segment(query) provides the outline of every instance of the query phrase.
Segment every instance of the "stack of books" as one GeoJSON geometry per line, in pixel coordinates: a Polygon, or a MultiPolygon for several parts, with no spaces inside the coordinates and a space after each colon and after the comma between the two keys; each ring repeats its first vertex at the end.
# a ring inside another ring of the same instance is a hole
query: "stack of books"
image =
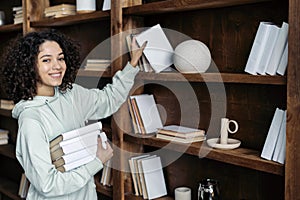
{"type": "Polygon", "coordinates": [[[173,125],[168,125],[170,126],[165,126],[159,129],[158,130],[156,136],[158,138],[171,141],[183,143],[189,143],[203,141],[206,139],[205,131],[203,130],[187,127],[183,126],[173,125]]]}
{"type": "Polygon", "coordinates": [[[12,8],[13,12],[13,16],[14,24],[24,23],[23,22],[23,13],[22,6],[16,6],[12,8]]]}
{"type": "Polygon", "coordinates": [[[63,133],[54,139],[50,143],[50,150],[52,163],[55,165],[56,169],[62,172],[68,171],[74,169],[91,161],[96,157],[97,147],[97,143],[98,145],[97,139],[100,134],[106,134],[102,130],[102,122],[98,122],[67,132],[63,133]]]}
{"type": "Polygon", "coordinates": [[[84,70],[102,71],[104,71],[108,69],[109,67],[110,69],[111,61],[112,60],[104,59],[87,59],[86,64],[84,68],[84,70]]]}
{"type": "Polygon", "coordinates": [[[9,136],[9,131],[4,129],[0,129],[0,145],[8,144],[9,136]]]}
{"type": "Polygon", "coordinates": [[[167,195],[166,185],[162,165],[160,156],[147,154],[146,155],[136,156],[129,159],[129,165],[133,181],[134,189],[136,196],[141,196],[145,199],[153,199],[161,197],[167,195]]]}
{"type": "Polygon", "coordinates": [[[266,139],[263,148],[261,155],[261,157],[268,160],[272,160],[279,163],[284,164],[285,162],[286,142],[286,110],[281,110],[283,109],[276,108],[266,139]]]}
{"type": "Polygon", "coordinates": [[[269,22],[261,22],[259,25],[247,62],[245,69],[245,73],[246,72],[253,75],[284,75],[287,67],[288,57],[288,23],[283,22],[281,28],[269,22]]]}
{"type": "Polygon", "coordinates": [[[71,15],[75,15],[76,13],[76,6],[71,4],[59,4],[61,5],[57,5],[45,8],[44,13],[45,17],[57,18],[62,17],[68,16],[71,15]]]}
{"type": "Polygon", "coordinates": [[[0,99],[0,108],[3,109],[8,110],[12,110],[13,109],[15,105],[13,101],[12,100],[0,99]]]}

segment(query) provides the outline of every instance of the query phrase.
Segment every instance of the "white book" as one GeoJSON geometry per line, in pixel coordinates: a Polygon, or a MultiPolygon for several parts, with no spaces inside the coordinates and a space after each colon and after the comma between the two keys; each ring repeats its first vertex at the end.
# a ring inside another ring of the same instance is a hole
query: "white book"
{"type": "Polygon", "coordinates": [[[141,162],[144,160],[150,159],[156,157],[156,155],[153,155],[143,158],[137,160],[137,164],[139,175],[142,191],[142,195],[144,199],[151,199],[149,198],[148,197],[148,192],[146,186],[145,178],[144,177],[144,173],[141,162]]]}
{"type": "Polygon", "coordinates": [[[129,165],[133,181],[135,190],[135,195],[138,196],[142,195],[142,188],[140,180],[140,173],[139,175],[137,160],[151,156],[148,154],[144,155],[143,155],[132,157],[129,160],[129,165]]]}
{"type": "Polygon", "coordinates": [[[270,34],[269,34],[267,39],[266,44],[264,51],[262,55],[262,57],[258,65],[257,72],[257,73],[261,75],[265,75],[266,74],[266,70],[269,62],[270,62],[272,52],[274,48],[277,38],[279,34],[280,29],[278,26],[274,25],[273,25],[271,26],[270,27],[270,34]]]}
{"type": "Polygon", "coordinates": [[[143,171],[145,184],[147,192],[148,198],[149,199],[153,199],[161,197],[166,195],[167,193],[164,175],[161,160],[159,156],[155,157],[141,160],[141,166],[143,171]]]}
{"type": "Polygon", "coordinates": [[[62,141],[58,144],[50,149],[50,152],[55,152],[55,151],[60,149],[61,148],[65,155],[66,154],[73,153],[73,152],[81,150],[93,145],[96,145],[99,132],[100,131],[95,131],[84,135],[67,140],[63,141],[62,141]]]}
{"type": "Polygon", "coordinates": [[[283,76],[285,74],[288,63],[288,43],[287,41],[285,48],[285,49],[282,56],[277,70],[277,74],[278,74],[283,76]]]}
{"type": "Polygon", "coordinates": [[[144,41],[148,41],[147,45],[144,50],[143,52],[152,67],[156,73],[159,73],[173,64],[173,58],[174,50],[169,41],[163,30],[159,24],[156,25],[144,31],[136,36],[136,40],[139,46],[143,45],[144,41]]]}
{"type": "Polygon", "coordinates": [[[74,130],[63,133],[62,132],[63,140],[68,140],[85,134],[91,132],[98,130],[102,130],[102,124],[101,122],[98,122],[91,124],[74,130]]]}
{"type": "Polygon", "coordinates": [[[279,161],[280,153],[282,148],[285,148],[285,143],[284,139],[286,134],[286,111],[284,111],[284,113],[282,121],[280,128],[280,130],[276,144],[273,156],[272,155],[272,160],[277,162],[279,161]]]}
{"type": "Polygon", "coordinates": [[[272,52],[272,54],[266,70],[266,73],[270,75],[275,75],[277,71],[281,58],[284,52],[284,49],[286,45],[288,37],[288,24],[284,22],[283,22],[282,26],[280,30],[279,34],[272,52]]]}
{"type": "Polygon", "coordinates": [[[58,171],[64,172],[69,171],[71,170],[79,167],[90,162],[95,159],[96,155],[90,155],[88,156],[87,156],[74,162],[67,164],[66,164],[62,166],[57,168],[58,171]]]}
{"type": "Polygon", "coordinates": [[[0,145],[3,145],[8,144],[8,138],[4,138],[6,139],[0,139],[0,145]]]}
{"type": "Polygon", "coordinates": [[[262,158],[269,160],[271,160],[273,155],[276,143],[280,130],[281,123],[284,115],[284,111],[278,108],[277,107],[271,123],[264,145],[261,155],[262,158]]]}
{"type": "Polygon", "coordinates": [[[78,151],[68,154],[63,155],[62,158],[64,160],[65,164],[67,164],[71,163],[88,156],[92,155],[96,155],[97,149],[98,148],[97,144],[95,145],[93,145],[85,148],[79,151],[78,151]]]}
{"type": "Polygon", "coordinates": [[[130,97],[130,98],[134,98],[136,101],[140,114],[146,133],[152,133],[156,132],[158,128],[162,128],[163,126],[158,109],[156,103],[152,94],[148,95],[135,95],[130,97]]]}
{"type": "Polygon", "coordinates": [[[273,24],[269,22],[260,22],[254,41],[252,47],[246,64],[245,71],[246,72],[253,75],[257,75],[257,72],[258,66],[262,58],[263,53],[266,47],[267,39],[271,31],[271,29],[273,26],[273,24]]]}

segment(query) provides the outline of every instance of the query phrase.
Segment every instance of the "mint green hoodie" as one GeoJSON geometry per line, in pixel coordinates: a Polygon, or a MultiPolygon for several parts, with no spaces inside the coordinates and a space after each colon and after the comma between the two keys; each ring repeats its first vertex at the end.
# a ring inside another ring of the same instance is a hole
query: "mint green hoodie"
{"type": "Polygon", "coordinates": [[[59,92],[56,87],[54,97],[38,96],[34,97],[33,100],[22,101],[18,102],[12,112],[14,118],[18,119],[18,133],[16,147],[16,154],[17,158],[24,170],[26,176],[29,180],[31,184],[27,196],[27,200],[43,200],[47,199],[64,200],[97,200],[97,195],[93,177],[103,166],[102,162],[97,158],[87,164],[70,171],[62,173],[55,169],[55,167],[51,162],[49,146],[49,142],[61,133],[66,132],[84,126],[87,120],[98,120],[109,116],[116,112],[126,99],[130,90],[133,85],[135,76],[139,72],[138,68],[134,68],[128,63],[126,67],[121,71],[117,72],[113,78],[113,82],[101,90],[97,89],[87,89],[73,83],[73,88],[64,93],[59,92]]]}

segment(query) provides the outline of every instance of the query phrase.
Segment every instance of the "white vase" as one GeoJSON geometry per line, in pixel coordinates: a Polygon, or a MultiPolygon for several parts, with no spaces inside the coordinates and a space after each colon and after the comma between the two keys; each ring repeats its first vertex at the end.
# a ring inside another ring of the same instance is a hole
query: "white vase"
{"type": "Polygon", "coordinates": [[[84,13],[96,11],[96,0],[76,0],[76,9],[78,13],[84,13]]]}

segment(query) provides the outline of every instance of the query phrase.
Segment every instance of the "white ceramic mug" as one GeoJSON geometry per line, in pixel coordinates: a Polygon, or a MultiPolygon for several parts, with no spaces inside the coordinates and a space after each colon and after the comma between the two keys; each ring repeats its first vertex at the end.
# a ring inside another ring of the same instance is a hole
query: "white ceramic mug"
{"type": "Polygon", "coordinates": [[[230,120],[227,118],[221,118],[221,124],[220,137],[221,135],[220,140],[220,144],[227,144],[228,138],[228,132],[232,134],[236,133],[238,130],[238,123],[234,120],[230,120]],[[235,129],[233,130],[231,130],[229,125],[231,124],[229,123],[233,123],[235,125],[235,129]]]}
{"type": "Polygon", "coordinates": [[[188,187],[179,187],[175,189],[175,200],[191,200],[191,189],[188,187]]]}

